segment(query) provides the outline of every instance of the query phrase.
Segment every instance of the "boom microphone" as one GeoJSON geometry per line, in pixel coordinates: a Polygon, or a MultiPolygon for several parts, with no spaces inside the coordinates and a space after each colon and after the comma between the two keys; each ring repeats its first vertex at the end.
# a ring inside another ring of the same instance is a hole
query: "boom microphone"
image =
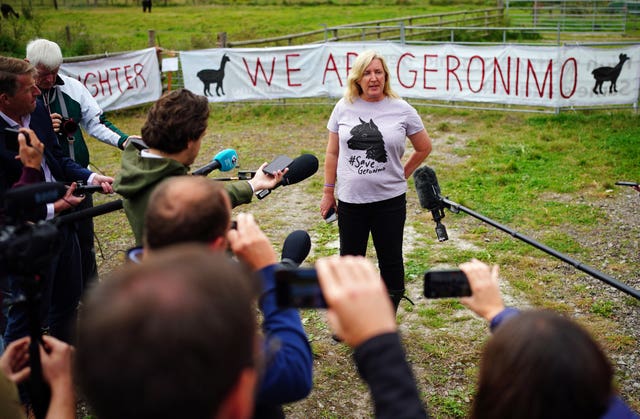
{"type": "Polygon", "coordinates": [[[415,170],[414,174],[414,178],[416,190],[420,204],[424,208],[431,211],[433,219],[436,224],[435,231],[439,242],[448,240],[448,237],[445,226],[440,222],[444,216],[444,210],[445,206],[440,193],[440,189],[435,172],[434,170],[427,166],[423,166],[415,170]]]}
{"type": "Polygon", "coordinates": [[[295,230],[287,236],[283,244],[282,249],[281,264],[289,268],[295,268],[299,266],[309,254],[311,246],[311,242],[309,234],[303,230],[295,230]]]}
{"type": "Polygon", "coordinates": [[[303,154],[294,159],[292,163],[288,167],[289,170],[284,175],[281,181],[273,188],[259,191],[256,195],[260,200],[270,194],[271,190],[278,188],[280,186],[288,186],[299,182],[308,178],[317,172],[319,164],[318,160],[313,154],[303,154]]]}
{"type": "Polygon", "coordinates": [[[206,176],[214,170],[218,169],[223,172],[231,170],[235,168],[238,162],[238,156],[236,151],[232,149],[227,149],[220,151],[217,155],[213,157],[212,161],[206,165],[192,172],[192,175],[202,176],[206,176]]]}

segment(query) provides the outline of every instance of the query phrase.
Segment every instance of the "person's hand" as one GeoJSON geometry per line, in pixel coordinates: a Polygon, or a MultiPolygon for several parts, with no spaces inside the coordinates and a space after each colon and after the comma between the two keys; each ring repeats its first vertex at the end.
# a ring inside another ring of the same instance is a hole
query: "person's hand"
{"type": "Polygon", "coordinates": [[[52,389],[61,386],[71,386],[72,382],[72,357],[75,349],[70,345],[51,336],[42,335],[43,343],[40,347],[40,353],[43,376],[46,382],[50,385],[52,389]]]}
{"type": "Polygon", "coordinates": [[[274,176],[265,173],[262,169],[267,166],[268,162],[264,162],[259,168],[256,172],[255,176],[248,181],[252,186],[254,193],[260,190],[269,189],[273,189],[282,179],[284,174],[288,172],[288,167],[281,171],[277,171],[274,176]]]}
{"type": "Polygon", "coordinates": [[[61,114],[57,113],[51,113],[50,116],[51,118],[54,131],[57,133],[60,131],[61,124],[63,118],[61,114]]]}
{"type": "Polygon", "coordinates": [[[20,128],[21,133],[18,134],[19,152],[15,157],[15,159],[20,160],[24,166],[32,168],[37,170],[41,170],[41,162],[43,157],[44,145],[38,138],[35,132],[28,128],[20,128]],[[30,145],[27,145],[25,135],[29,135],[30,145]]]}
{"type": "Polygon", "coordinates": [[[27,379],[30,375],[29,358],[29,351],[30,337],[27,336],[14,341],[9,344],[0,358],[0,369],[8,379],[15,383],[19,383],[27,379]]]}
{"type": "Polygon", "coordinates": [[[365,341],[377,335],[397,331],[397,325],[394,310],[386,288],[376,269],[370,261],[361,256],[333,256],[320,259],[315,264],[320,285],[326,302],[329,308],[327,314],[329,323],[335,334],[351,347],[356,347],[365,341]]]}
{"type": "Polygon", "coordinates": [[[232,252],[241,260],[248,264],[252,269],[256,271],[273,264],[277,263],[277,256],[268,238],[259,227],[251,214],[239,213],[236,219],[237,224],[236,229],[231,229],[227,234],[232,252]]]}
{"type": "Polygon", "coordinates": [[[334,208],[337,212],[337,204],[335,198],[333,194],[325,193],[324,193],[320,203],[320,209],[321,215],[324,219],[325,218],[327,213],[328,213],[329,209],[334,208]]]}
{"type": "Polygon", "coordinates": [[[142,139],[141,136],[136,135],[132,135],[128,137],[127,138],[123,143],[122,146],[123,149],[126,148],[129,143],[132,139],[140,140],[142,139]]]}
{"type": "Polygon", "coordinates": [[[73,182],[69,187],[66,192],[64,196],[60,199],[54,202],[54,212],[57,214],[61,212],[75,207],[79,205],[83,201],[85,197],[84,195],[78,196],[74,195],[74,191],[75,191],[77,187],[77,183],[73,182]]]}
{"type": "Polygon", "coordinates": [[[465,273],[468,279],[472,292],[472,296],[460,298],[460,302],[480,316],[489,321],[505,308],[498,285],[499,269],[497,265],[490,267],[486,264],[475,259],[471,261],[460,265],[460,269],[465,273]]]}
{"type": "Polygon", "coordinates": [[[92,178],[91,183],[93,185],[98,185],[102,186],[102,193],[109,194],[113,193],[114,191],[112,185],[112,184],[114,180],[112,177],[105,176],[103,175],[97,174],[92,178]]]}

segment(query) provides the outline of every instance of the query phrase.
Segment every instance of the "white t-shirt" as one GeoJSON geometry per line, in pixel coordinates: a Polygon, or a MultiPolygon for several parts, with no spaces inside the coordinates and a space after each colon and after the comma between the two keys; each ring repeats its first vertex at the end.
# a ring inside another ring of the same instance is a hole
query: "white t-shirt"
{"type": "Polygon", "coordinates": [[[351,104],[343,97],[335,106],[327,124],[328,130],[339,135],[339,151],[337,169],[336,193],[339,200],[350,203],[367,203],[376,202],[396,197],[406,192],[407,185],[401,160],[404,153],[407,136],[424,130],[423,122],[415,109],[404,100],[387,98],[377,102],[368,102],[358,98],[351,104]]]}

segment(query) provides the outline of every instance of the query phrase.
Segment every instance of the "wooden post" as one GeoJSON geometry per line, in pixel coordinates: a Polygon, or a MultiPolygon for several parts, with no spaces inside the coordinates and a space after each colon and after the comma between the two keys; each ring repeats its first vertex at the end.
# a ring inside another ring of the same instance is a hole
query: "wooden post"
{"type": "Polygon", "coordinates": [[[217,35],[217,43],[219,48],[226,48],[227,46],[227,33],[225,32],[219,32],[217,35]]]}
{"type": "Polygon", "coordinates": [[[65,32],[67,43],[70,44],[72,40],[71,37],[70,28],[67,24],[67,26],[65,26],[65,32]]]}
{"type": "Polygon", "coordinates": [[[155,30],[152,29],[148,31],[148,45],[149,47],[153,47],[156,46],[156,41],[155,30]]]}

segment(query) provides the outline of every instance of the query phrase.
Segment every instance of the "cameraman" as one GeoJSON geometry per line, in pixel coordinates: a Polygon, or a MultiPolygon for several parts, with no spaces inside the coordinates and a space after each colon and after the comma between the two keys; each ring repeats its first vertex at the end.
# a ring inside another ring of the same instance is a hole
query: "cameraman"
{"type": "MultiPolygon", "coordinates": [[[[97,102],[84,85],[74,78],[59,74],[59,69],[64,60],[59,45],[46,39],[35,39],[28,43],[26,49],[26,60],[36,68],[37,72],[35,78],[36,84],[42,93],[37,100],[43,104],[50,114],[54,130],[58,136],[58,141],[64,153],[83,167],[88,167],[90,160],[89,152],[80,126],[90,135],[102,142],[123,149],[130,137],[106,119],[97,102]]],[[[77,222],[77,231],[82,260],[83,285],[86,286],[89,281],[97,276],[97,266],[95,258],[93,220],[89,218],[77,222]]],[[[88,194],[77,209],[85,209],[93,206],[92,194],[88,194]]]]}

